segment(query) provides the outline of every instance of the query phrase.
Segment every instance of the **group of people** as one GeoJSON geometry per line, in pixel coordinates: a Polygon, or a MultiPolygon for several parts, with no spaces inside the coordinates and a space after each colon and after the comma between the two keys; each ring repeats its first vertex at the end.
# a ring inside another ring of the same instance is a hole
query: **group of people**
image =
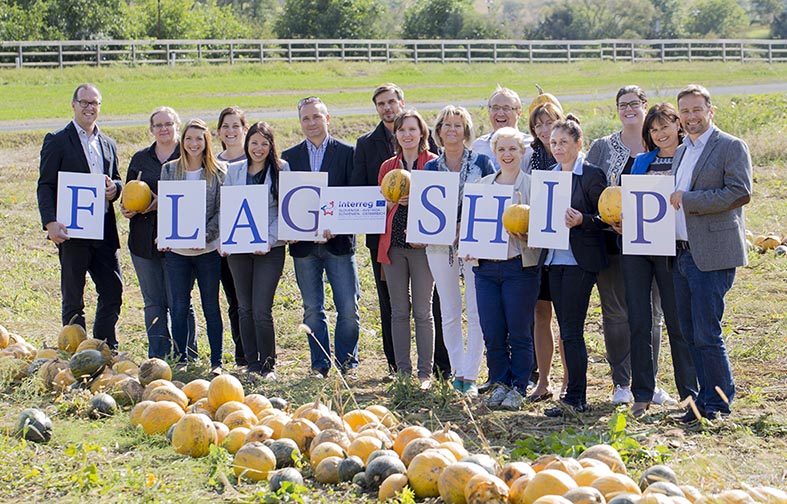
{"type": "MultiPolygon", "coordinates": [[[[432,131],[418,111],[406,108],[402,88],[384,83],[371,94],[380,121],[374,130],[358,138],[355,147],[330,135],[330,113],[321,99],[311,95],[296,104],[304,140],[279,154],[269,123],[249,124],[242,110],[232,107],[220,112],[217,128],[223,151],[215,155],[209,126],[197,118],[181,127],[179,115],[170,107],[155,108],[148,123],[155,142],[132,156],[125,180],[144,179],[155,193],[151,205],[141,213],[119,208],[130,225],[128,244],[143,296],[150,357],[171,357],[183,364],[197,358],[195,316],[190,294],[197,279],[214,374],[222,373],[223,324],[219,305],[219,283],[227,294],[237,366],[244,366],[249,381],[275,380],[276,342],[272,308],[288,245],[302,299],[313,377],[325,377],[334,366],[349,379],[357,377],[360,292],[354,235],[334,235],[327,231],[316,241],[283,242],[277,234],[279,175],[281,171],[327,172],[329,186],[377,186],[391,169],[455,172],[459,175],[456,227],[458,239],[465,183],[509,185],[528,204],[533,170],[561,170],[572,174],[571,204],[562,218],[570,232],[568,250],[530,248],[527,234],[509,234],[507,259],[493,260],[459,256],[456,246],[414,244],[407,240],[408,196],[388,203],[385,233],[366,236],[379,301],[382,342],[390,376],[416,374],[420,388],[429,389],[435,376],[450,380],[455,391],[473,398],[486,388],[489,408],[517,410],[525,403],[561,399],[543,413],[552,417],[587,411],[587,353],[584,335],[589,299],[595,284],[600,295],[606,353],[612,375],[613,403],[630,403],[633,416],[643,415],[652,404],[677,404],[656,382],[662,316],[666,324],[679,399],[692,399],[701,415],[711,419],[729,414],[735,388],[721,328],[725,295],[733,283],[736,267],[747,264],[742,206],[750,200],[752,173],[747,144],[714,127],[711,96],[703,86],[689,85],[677,95],[677,109],[667,102],[649,106],[645,92],[637,86],[621,87],[615,99],[622,130],[593,142],[586,155],[580,121],[552,97],[531,102],[528,112],[529,136],[517,128],[524,105],[515,91],[498,86],[487,103],[492,132],[475,140],[472,116],[462,107],[448,105],[439,112],[432,131]],[[676,212],[676,257],[620,254],[621,223],[605,224],[598,216],[598,200],[605,187],[620,184],[622,175],[673,176],[676,189],[669,199],[676,212]],[[199,249],[159,248],[156,237],[157,184],[161,180],[206,180],[206,247],[199,249]],[[229,255],[221,250],[219,238],[220,186],[262,184],[268,186],[269,250],[229,255]],[[553,391],[550,376],[554,351],[553,308],[557,321],[564,372],[561,392],[553,391]],[[337,315],[332,346],[325,311],[325,278],[330,284],[337,315]],[[414,321],[417,363],[411,363],[411,316],[414,321]],[[488,370],[487,383],[477,383],[484,353],[488,370]]],[[[117,349],[115,327],[123,300],[114,205],[122,190],[116,144],[96,127],[102,96],[93,84],[82,84],[72,94],[73,120],[62,130],[46,135],[41,152],[38,202],[44,228],[57,247],[61,264],[62,321],[85,325],[83,291],[87,272],[95,283],[98,296],[93,335],[117,349]],[[104,174],[106,207],[103,240],[69,239],[65,226],[56,220],[57,176],[62,171],[104,174]]],[[[696,420],[693,407],[680,418],[687,422],[696,420]]]]}

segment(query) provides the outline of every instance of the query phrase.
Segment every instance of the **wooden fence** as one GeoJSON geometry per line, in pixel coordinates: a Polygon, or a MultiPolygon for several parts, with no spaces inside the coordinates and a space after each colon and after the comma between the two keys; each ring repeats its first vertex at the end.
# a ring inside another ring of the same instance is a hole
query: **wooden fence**
{"type": "Polygon", "coordinates": [[[598,60],[638,62],[697,61],[748,62],[763,62],[774,63],[787,61],[787,40],[715,40],[693,39],[531,41],[515,40],[280,40],[132,40],[78,41],[42,41],[0,42],[0,67],[61,67],[76,65],[135,65],[139,64],[168,65],[203,63],[241,63],[347,61],[378,62],[435,62],[444,63],[553,62],[568,63],[580,60],[598,60]]]}

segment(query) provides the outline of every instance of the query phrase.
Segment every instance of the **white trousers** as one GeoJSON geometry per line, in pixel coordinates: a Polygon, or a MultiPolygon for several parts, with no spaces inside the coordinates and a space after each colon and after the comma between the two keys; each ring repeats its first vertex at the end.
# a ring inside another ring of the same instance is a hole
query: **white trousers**
{"type": "Polygon", "coordinates": [[[448,256],[444,251],[431,253],[427,247],[427,259],[440,299],[442,318],[443,337],[454,375],[469,381],[477,379],[484,352],[484,344],[477,307],[474,276],[471,265],[467,263],[460,264],[459,258],[455,256],[451,265],[448,256]],[[466,342],[463,334],[462,319],[462,302],[460,273],[464,275],[465,291],[465,300],[468,328],[466,342]]]}

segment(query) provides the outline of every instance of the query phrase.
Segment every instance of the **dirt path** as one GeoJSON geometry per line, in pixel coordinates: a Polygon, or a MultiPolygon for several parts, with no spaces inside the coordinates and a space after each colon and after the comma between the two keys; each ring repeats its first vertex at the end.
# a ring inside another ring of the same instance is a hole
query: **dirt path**
{"type": "MultiPolygon", "coordinates": [[[[783,92],[787,92],[787,82],[776,83],[712,87],[708,90],[715,96],[732,95],[744,95],[783,92]]],[[[0,121],[0,132],[18,132],[44,130],[54,130],[63,126],[64,118],[9,121],[0,121]]],[[[148,120],[147,113],[123,116],[101,116],[100,125],[106,127],[145,126],[148,120]]],[[[296,110],[281,110],[253,109],[245,111],[251,116],[272,119],[286,119],[297,118],[296,110]]],[[[572,95],[561,95],[560,98],[564,103],[593,101],[611,99],[615,96],[616,91],[606,91],[592,94],[572,95]]],[[[370,106],[362,106],[336,109],[331,109],[331,115],[335,117],[374,114],[374,109],[370,106]]],[[[183,117],[200,117],[211,123],[215,117],[215,111],[193,111],[185,110],[180,112],[183,117]]],[[[448,102],[408,102],[409,105],[421,110],[439,110],[448,102]]],[[[651,95],[651,99],[674,99],[679,89],[660,89],[651,95]]],[[[483,107],[487,101],[480,99],[453,102],[452,104],[468,108],[483,107]]]]}

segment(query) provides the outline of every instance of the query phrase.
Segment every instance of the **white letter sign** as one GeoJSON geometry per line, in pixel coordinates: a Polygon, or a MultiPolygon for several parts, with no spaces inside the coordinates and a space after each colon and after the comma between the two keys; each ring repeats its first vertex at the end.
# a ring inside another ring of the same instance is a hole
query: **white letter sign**
{"type": "Polygon", "coordinates": [[[106,195],[105,175],[99,174],[91,174],[68,172],[58,172],[58,189],[56,215],[57,222],[65,225],[69,238],[103,239],[106,195]]]}
{"type": "Polygon", "coordinates": [[[622,202],[623,228],[623,254],[642,255],[675,256],[675,210],[669,203],[669,196],[674,190],[674,179],[670,176],[648,175],[622,175],[622,202]]]}
{"type": "Polygon", "coordinates": [[[322,235],[324,230],[328,230],[332,234],[381,234],[385,232],[386,216],[386,203],[381,193],[379,186],[367,186],[363,187],[322,187],[320,198],[319,227],[319,235],[322,235]]]}
{"type": "Polygon", "coordinates": [[[509,236],[502,224],[502,215],[506,208],[510,206],[513,195],[513,185],[465,184],[459,244],[459,257],[468,256],[479,259],[506,260],[508,253],[508,242],[509,236]]]}
{"type": "Polygon", "coordinates": [[[322,237],[318,237],[320,198],[321,188],[327,187],[328,174],[324,172],[316,172],[284,171],[279,173],[279,192],[278,239],[283,240],[310,241],[324,241],[322,237]]]}
{"type": "Polygon", "coordinates": [[[408,206],[407,241],[411,243],[442,245],[452,245],[456,238],[456,221],[458,209],[459,181],[459,173],[416,170],[411,173],[411,182],[408,206]]]}
{"type": "Polygon", "coordinates": [[[202,180],[182,181],[160,181],[158,187],[158,248],[188,248],[201,249],[206,247],[206,181],[202,180]]]}
{"type": "Polygon", "coordinates": [[[572,186],[572,172],[536,170],[531,173],[530,214],[528,236],[528,246],[536,248],[547,248],[565,250],[569,249],[569,230],[566,226],[565,221],[566,210],[570,206],[572,186]]]}
{"type": "Polygon", "coordinates": [[[221,193],[220,233],[222,251],[230,254],[260,252],[269,252],[268,233],[269,222],[268,215],[269,193],[269,185],[222,186],[221,193]]]}

